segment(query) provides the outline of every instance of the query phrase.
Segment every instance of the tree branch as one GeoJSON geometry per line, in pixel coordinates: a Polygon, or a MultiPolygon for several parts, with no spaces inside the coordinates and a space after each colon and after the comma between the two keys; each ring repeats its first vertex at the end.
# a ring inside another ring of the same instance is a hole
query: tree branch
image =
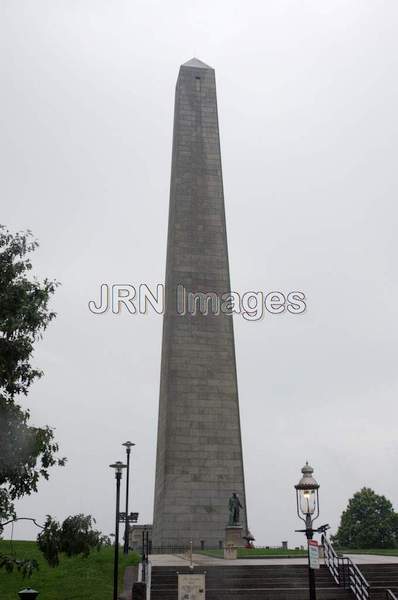
{"type": "Polygon", "coordinates": [[[3,523],[0,523],[0,529],[2,529],[7,525],[20,520],[29,520],[33,522],[38,528],[44,529],[44,526],[41,525],[37,523],[37,522],[34,518],[24,517],[17,517],[3,523]]]}

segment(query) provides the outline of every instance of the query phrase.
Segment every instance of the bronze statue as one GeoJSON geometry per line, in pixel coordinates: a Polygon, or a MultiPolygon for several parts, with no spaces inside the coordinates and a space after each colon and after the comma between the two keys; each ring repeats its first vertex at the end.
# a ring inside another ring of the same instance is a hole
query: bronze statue
{"type": "Polygon", "coordinates": [[[240,526],[240,521],[239,519],[240,515],[240,508],[244,508],[240,502],[239,498],[235,492],[229,499],[229,521],[228,526],[240,526]]]}

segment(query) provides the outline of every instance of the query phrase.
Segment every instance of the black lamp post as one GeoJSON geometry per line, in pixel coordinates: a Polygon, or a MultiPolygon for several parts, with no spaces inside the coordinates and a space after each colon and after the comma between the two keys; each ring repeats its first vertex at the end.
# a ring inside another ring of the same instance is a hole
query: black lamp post
{"type": "Polygon", "coordinates": [[[114,575],[113,596],[113,600],[117,600],[118,596],[118,570],[119,548],[119,531],[120,497],[120,483],[122,476],[122,469],[127,467],[120,460],[115,463],[109,466],[115,470],[116,486],[116,509],[115,532],[115,540],[114,563],[114,575]]]}
{"type": "MultiPolygon", "coordinates": [[[[296,491],[297,513],[300,519],[304,521],[306,528],[302,531],[306,534],[307,540],[312,540],[314,532],[319,530],[313,530],[313,523],[319,516],[319,485],[313,477],[313,469],[307,462],[302,469],[303,476],[295,487],[296,491]]],[[[314,569],[310,567],[309,548],[308,549],[309,582],[310,600],[316,600],[315,574],[314,569]]],[[[321,527],[320,530],[325,529],[321,527]]]]}
{"type": "Polygon", "coordinates": [[[121,445],[126,447],[127,461],[127,465],[126,488],[126,508],[125,512],[126,516],[125,524],[124,541],[124,553],[128,555],[129,547],[129,520],[127,517],[128,513],[129,493],[129,483],[130,461],[131,447],[135,446],[135,444],[129,441],[127,441],[121,445]]]}

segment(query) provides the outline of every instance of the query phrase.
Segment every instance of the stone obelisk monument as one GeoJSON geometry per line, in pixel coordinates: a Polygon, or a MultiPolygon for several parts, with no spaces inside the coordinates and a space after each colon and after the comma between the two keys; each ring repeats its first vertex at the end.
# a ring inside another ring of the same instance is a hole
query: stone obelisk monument
{"type": "Polygon", "coordinates": [[[181,301],[181,288],[188,294],[215,293],[218,298],[230,291],[230,285],[215,79],[214,69],[194,58],[181,66],[176,87],[166,273],[166,306],[163,329],[153,536],[153,546],[187,545],[192,539],[194,546],[217,547],[223,541],[228,517],[228,500],[233,492],[237,493],[244,508],[241,519],[244,536],[247,530],[246,504],[232,316],[217,311],[191,310],[181,301]]]}

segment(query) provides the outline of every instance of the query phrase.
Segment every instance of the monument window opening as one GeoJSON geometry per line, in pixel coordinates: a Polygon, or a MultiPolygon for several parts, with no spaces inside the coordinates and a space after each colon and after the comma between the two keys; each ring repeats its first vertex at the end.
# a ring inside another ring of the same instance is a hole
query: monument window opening
{"type": "Polygon", "coordinates": [[[205,548],[204,540],[201,540],[200,542],[201,550],[204,550],[205,548]]]}

